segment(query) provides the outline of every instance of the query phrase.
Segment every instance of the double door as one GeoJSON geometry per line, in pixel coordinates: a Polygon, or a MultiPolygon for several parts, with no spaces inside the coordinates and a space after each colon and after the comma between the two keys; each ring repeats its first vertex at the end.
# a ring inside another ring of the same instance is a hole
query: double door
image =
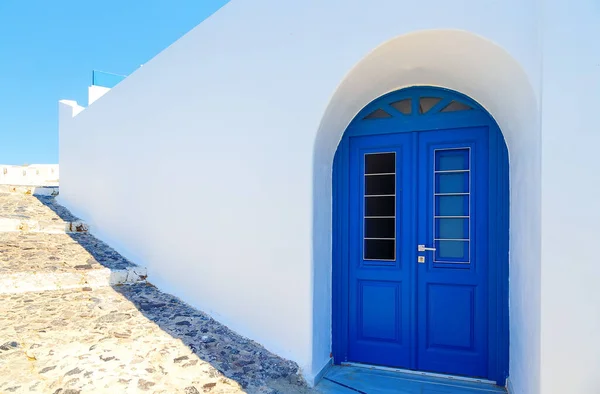
{"type": "Polygon", "coordinates": [[[489,164],[488,128],[457,129],[351,137],[349,143],[348,232],[349,242],[347,279],[348,334],[347,361],[432,372],[477,377],[487,377],[488,343],[488,269],[487,265],[489,164]]]}

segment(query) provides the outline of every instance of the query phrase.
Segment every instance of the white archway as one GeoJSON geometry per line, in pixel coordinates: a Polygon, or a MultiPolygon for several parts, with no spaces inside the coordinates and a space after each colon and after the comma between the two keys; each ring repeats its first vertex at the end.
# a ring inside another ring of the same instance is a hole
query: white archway
{"type": "Polygon", "coordinates": [[[422,85],[443,87],[466,94],[481,104],[493,116],[503,132],[509,150],[511,186],[510,285],[510,379],[520,382],[519,387],[530,385],[531,392],[539,392],[540,322],[540,204],[541,183],[540,172],[541,150],[539,114],[539,104],[525,72],[509,53],[490,41],[468,32],[456,30],[426,30],[396,37],[384,43],[365,56],[346,76],[335,91],[323,116],[314,144],[313,182],[313,374],[317,374],[329,356],[331,342],[331,241],[332,164],[337,146],[347,126],[362,107],[383,94],[406,87],[422,85]]]}

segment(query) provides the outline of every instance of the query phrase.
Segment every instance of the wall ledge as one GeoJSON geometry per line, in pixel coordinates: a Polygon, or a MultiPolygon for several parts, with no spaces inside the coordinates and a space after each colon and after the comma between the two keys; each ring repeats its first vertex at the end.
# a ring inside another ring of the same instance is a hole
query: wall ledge
{"type": "Polygon", "coordinates": [[[64,119],[73,118],[83,111],[86,108],[81,106],[74,100],[68,100],[64,99],[59,101],[59,122],[64,119]]]}

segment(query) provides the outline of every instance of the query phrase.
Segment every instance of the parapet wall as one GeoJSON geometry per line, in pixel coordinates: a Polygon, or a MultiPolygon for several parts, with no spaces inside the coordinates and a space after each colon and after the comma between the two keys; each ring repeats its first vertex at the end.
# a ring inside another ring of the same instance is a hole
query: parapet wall
{"type": "Polygon", "coordinates": [[[59,164],[33,164],[31,165],[0,165],[0,185],[11,185],[34,186],[57,186],[59,178],[59,164]]]}

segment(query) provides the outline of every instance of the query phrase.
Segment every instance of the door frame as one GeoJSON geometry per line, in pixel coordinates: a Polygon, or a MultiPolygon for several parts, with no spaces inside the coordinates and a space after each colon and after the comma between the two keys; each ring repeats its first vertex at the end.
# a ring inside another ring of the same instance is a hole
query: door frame
{"type": "Polygon", "coordinates": [[[488,299],[488,379],[504,387],[509,371],[509,312],[508,307],[509,279],[509,165],[508,150],[501,131],[492,116],[479,104],[467,96],[448,89],[424,86],[415,86],[388,93],[372,101],[357,114],[345,131],[336,151],[333,164],[332,271],[332,351],[334,363],[338,364],[347,361],[348,333],[348,268],[350,246],[348,229],[349,185],[349,139],[354,136],[474,127],[487,127],[489,134],[489,240],[488,254],[489,258],[488,299]],[[363,119],[376,110],[393,102],[411,98],[413,116],[404,116],[399,112],[393,112],[394,117],[368,120],[363,119]],[[427,113],[419,114],[419,97],[438,97],[442,99],[427,113]],[[438,112],[455,99],[470,106],[473,110],[452,112],[438,112]],[[383,122],[388,122],[383,129],[383,122]]]}

